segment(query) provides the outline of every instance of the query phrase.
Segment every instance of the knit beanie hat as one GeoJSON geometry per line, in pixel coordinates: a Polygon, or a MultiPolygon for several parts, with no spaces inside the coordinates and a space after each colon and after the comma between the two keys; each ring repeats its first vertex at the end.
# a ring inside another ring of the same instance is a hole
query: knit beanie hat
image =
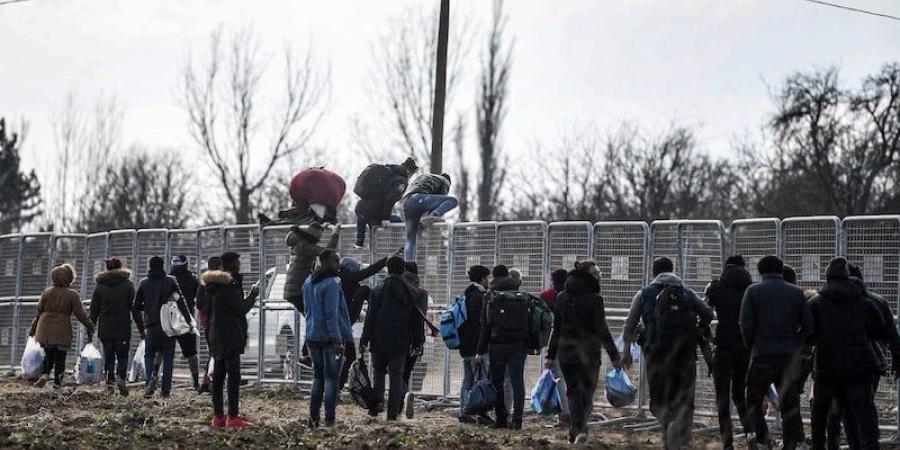
{"type": "Polygon", "coordinates": [[[837,280],[844,280],[849,278],[850,274],[847,260],[842,257],[837,257],[831,260],[826,271],[826,278],[828,281],[837,280]]]}

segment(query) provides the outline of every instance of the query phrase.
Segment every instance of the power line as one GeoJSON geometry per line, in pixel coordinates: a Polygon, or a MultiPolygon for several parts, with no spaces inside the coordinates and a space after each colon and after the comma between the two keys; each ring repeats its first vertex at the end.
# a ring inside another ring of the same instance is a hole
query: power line
{"type": "Polygon", "coordinates": [[[870,11],[847,6],[831,3],[820,0],[801,0],[808,2],[821,5],[828,6],[845,10],[879,17],[893,20],[900,21],[900,17],[887,14],[870,11]]]}

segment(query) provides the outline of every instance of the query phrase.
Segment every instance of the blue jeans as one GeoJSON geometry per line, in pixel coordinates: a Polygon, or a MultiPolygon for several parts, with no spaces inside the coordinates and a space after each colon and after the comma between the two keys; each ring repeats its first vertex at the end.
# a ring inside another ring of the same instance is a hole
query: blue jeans
{"type": "Polygon", "coordinates": [[[404,258],[408,261],[414,261],[415,259],[417,237],[420,225],[420,219],[425,215],[430,213],[436,216],[442,216],[458,206],[458,200],[452,196],[432,194],[426,194],[416,193],[406,198],[403,205],[403,215],[405,220],[406,232],[406,241],[404,251],[404,258]]]}
{"type": "MultiPolygon", "coordinates": [[[[365,241],[368,223],[368,220],[357,212],[358,219],[357,220],[357,243],[361,244],[365,241]]],[[[400,223],[403,221],[399,215],[392,214],[390,218],[390,222],[395,223],[400,223]]]]}
{"type": "Polygon", "coordinates": [[[148,384],[156,374],[153,373],[154,365],[154,359],[157,352],[161,353],[162,357],[162,367],[161,392],[164,394],[170,394],[171,390],[175,345],[175,339],[166,335],[158,324],[146,329],[145,350],[145,368],[148,384]]]}
{"type": "Polygon", "coordinates": [[[309,417],[314,421],[320,420],[320,411],[324,399],[326,421],[335,420],[335,415],[339,369],[342,364],[342,358],[336,355],[331,344],[306,341],[312,361],[313,369],[313,382],[311,391],[309,417]]]}

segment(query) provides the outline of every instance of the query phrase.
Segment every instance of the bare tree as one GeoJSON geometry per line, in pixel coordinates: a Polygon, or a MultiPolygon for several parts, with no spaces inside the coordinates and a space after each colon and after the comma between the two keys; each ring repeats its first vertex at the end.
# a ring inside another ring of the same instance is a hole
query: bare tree
{"type": "Polygon", "coordinates": [[[306,149],[326,109],[331,72],[319,69],[309,51],[297,61],[290,48],[284,48],[284,86],[276,95],[281,101],[266,119],[260,111],[266,70],[258,40],[250,29],[229,34],[226,42],[220,29],[211,34],[205,62],[199,68],[191,58],[183,68],[181,79],[181,95],[193,139],[206,156],[215,173],[237,223],[251,223],[254,210],[253,197],[263,189],[279,163],[302,150],[306,149]],[[263,151],[266,156],[261,160],[257,157],[263,151]],[[266,134],[262,131],[267,125],[270,131],[266,134]]]}
{"type": "Polygon", "coordinates": [[[18,132],[13,131],[8,133],[5,118],[0,118],[0,234],[5,234],[20,230],[22,226],[29,224],[41,214],[41,186],[33,169],[30,173],[23,172],[21,168],[20,150],[27,134],[28,126],[27,122],[23,121],[18,132]]]}
{"type": "Polygon", "coordinates": [[[478,186],[478,220],[491,220],[495,218],[500,206],[499,195],[502,190],[506,175],[505,162],[502,156],[499,138],[501,129],[506,113],[509,77],[511,66],[512,43],[504,44],[504,35],[507,18],[503,10],[503,0],[495,0],[493,6],[493,17],[487,43],[487,48],[483,57],[476,109],[476,117],[479,143],[481,170],[478,186]]]}
{"type": "Polygon", "coordinates": [[[162,152],[149,153],[139,148],[132,147],[125,156],[110,163],[97,178],[97,188],[78,203],[81,213],[77,223],[78,229],[88,232],[96,232],[114,229],[148,228],[183,228],[194,215],[195,203],[189,189],[192,184],[183,159],[175,152],[162,152]]]}
{"type": "MultiPolygon", "coordinates": [[[[372,123],[356,118],[352,123],[356,144],[372,159],[396,158],[405,154],[421,162],[430,160],[432,115],[436,70],[434,62],[436,57],[439,15],[439,9],[436,3],[434,8],[410,7],[391,19],[385,33],[373,44],[372,52],[374,67],[371,77],[374,82],[368,88],[368,93],[374,103],[376,120],[372,123]],[[385,136],[386,140],[372,138],[377,135],[385,136]]],[[[453,110],[452,101],[454,93],[461,79],[463,62],[471,46],[471,29],[468,21],[455,17],[451,19],[448,49],[447,83],[445,109],[449,115],[453,110]]]]}
{"type": "Polygon", "coordinates": [[[456,176],[457,180],[454,184],[455,193],[459,202],[458,209],[460,222],[466,222],[469,218],[469,212],[471,205],[471,178],[469,170],[466,164],[465,145],[465,121],[462,115],[458,115],[456,124],[453,128],[453,142],[458,162],[458,172],[456,176]]]}
{"type": "Polygon", "coordinates": [[[58,231],[74,231],[73,225],[79,213],[74,209],[79,199],[89,196],[95,185],[90,174],[103,172],[107,166],[110,157],[121,150],[121,131],[123,115],[114,96],[106,97],[101,95],[96,101],[92,110],[87,110],[80,105],[76,94],[70,92],[59,107],[51,114],[51,125],[53,130],[55,145],[55,167],[53,176],[55,183],[50,184],[56,188],[46,193],[50,198],[45,202],[53,207],[47,210],[48,222],[58,231]]]}

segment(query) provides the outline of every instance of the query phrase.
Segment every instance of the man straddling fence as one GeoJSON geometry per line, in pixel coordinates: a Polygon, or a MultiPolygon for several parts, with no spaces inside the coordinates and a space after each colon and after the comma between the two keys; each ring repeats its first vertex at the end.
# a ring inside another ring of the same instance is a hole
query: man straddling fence
{"type": "Polygon", "coordinates": [[[753,443],[771,447],[771,439],[762,409],[762,403],[769,386],[774,383],[778,392],[784,439],[784,448],[792,449],[805,440],[800,412],[800,397],[804,360],[810,358],[806,344],[813,328],[813,320],[804,293],[800,288],[785,281],[783,275],[783,263],[780,258],[770,255],[760,259],[757,266],[762,282],[751,285],[746,291],[742,303],[739,322],[745,346],[752,353],[747,379],[747,393],[748,415],[755,434],[749,437],[752,449],[753,443]]]}
{"type": "Polygon", "coordinates": [[[458,206],[458,200],[454,197],[448,195],[451,183],[450,174],[423,174],[414,180],[408,190],[403,202],[403,215],[406,231],[406,240],[404,252],[404,258],[409,261],[415,261],[418,232],[421,226],[427,227],[439,221],[443,220],[443,216],[458,206]]]}
{"type": "Polygon", "coordinates": [[[544,367],[551,369],[557,361],[567,381],[567,394],[570,411],[569,442],[581,444],[586,440],[588,431],[587,423],[593,408],[593,401],[601,365],[602,349],[605,348],[614,367],[620,367],[620,356],[607,324],[605,309],[599,283],[600,272],[593,261],[578,263],[570,273],[563,292],[558,295],[558,305],[555,310],[553,329],[544,367]]]}
{"type": "Polygon", "coordinates": [[[693,419],[696,376],[696,354],[698,331],[712,321],[713,313],[709,306],[704,302],[674,274],[674,264],[669,258],[659,257],[653,263],[653,281],[635,295],[624,328],[624,350],[622,356],[623,365],[628,368],[633,361],[629,346],[636,340],[639,320],[643,322],[645,331],[642,348],[646,363],[651,411],[661,424],[664,448],[673,450],[690,446],[693,419]]]}
{"type": "MultiPolygon", "coordinates": [[[[360,342],[360,347],[363,352],[370,345],[374,378],[373,383],[377,398],[383,403],[385,387],[385,376],[388,372],[390,386],[387,407],[387,420],[394,421],[398,418],[405,394],[403,377],[407,357],[412,353],[418,353],[425,340],[423,319],[416,309],[418,299],[403,276],[406,267],[402,258],[395,256],[387,261],[388,277],[372,290],[363,332],[360,342]]],[[[382,411],[380,403],[368,412],[370,416],[375,417],[382,411]]]]}
{"type": "Polygon", "coordinates": [[[214,415],[211,422],[214,427],[245,427],[250,425],[239,413],[239,395],[241,379],[241,356],[247,344],[247,323],[246,316],[253,307],[259,294],[258,285],[254,284],[245,298],[242,278],[240,254],[229,252],[222,255],[222,271],[211,270],[204,273],[203,279],[206,286],[210,355],[214,360],[214,367],[212,385],[212,400],[214,415]],[[225,415],[223,391],[227,377],[228,404],[227,417],[225,415]]]}
{"type": "Polygon", "coordinates": [[[747,414],[746,391],[746,379],[750,358],[749,352],[744,345],[739,324],[740,309],[746,288],[752,284],[752,277],[746,269],[742,255],[734,255],[726,260],[721,276],[706,288],[706,300],[715,311],[718,321],[714,337],[715,349],[712,369],[713,373],[719,426],[722,443],[725,450],[733,449],[733,427],[731,417],[731,402],[733,401],[744,430],[751,430],[747,414]]]}
{"type": "Polygon", "coordinates": [[[406,190],[410,177],[419,169],[414,159],[408,158],[401,164],[371,164],[359,175],[353,191],[361,198],[354,209],[357,215],[357,228],[356,247],[364,247],[367,227],[380,226],[383,221],[398,222],[402,221],[400,217],[392,212],[397,202],[401,200],[406,190]]]}
{"type": "Polygon", "coordinates": [[[128,366],[128,356],[132,332],[133,302],[136,288],[130,279],[131,271],[124,267],[120,259],[115,257],[105,259],[105,270],[96,274],[94,278],[96,285],[91,299],[90,312],[91,321],[97,326],[99,338],[102,344],[107,378],[107,392],[112,393],[114,384],[122,396],[128,396],[126,381],[128,366]]]}

